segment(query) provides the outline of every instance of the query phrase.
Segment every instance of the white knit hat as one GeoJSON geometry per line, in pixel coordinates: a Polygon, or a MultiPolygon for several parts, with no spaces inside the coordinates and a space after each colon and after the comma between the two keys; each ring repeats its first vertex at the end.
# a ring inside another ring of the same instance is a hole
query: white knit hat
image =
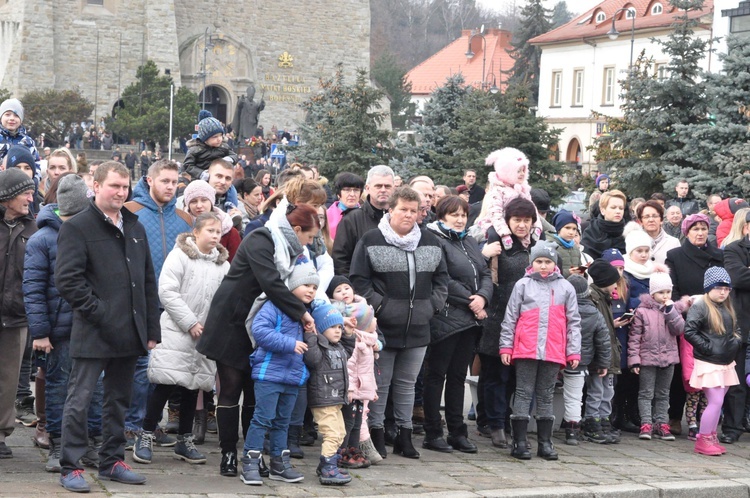
{"type": "Polygon", "coordinates": [[[637,248],[647,246],[651,251],[653,248],[653,240],[645,231],[641,230],[633,230],[629,233],[628,233],[625,239],[626,249],[626,254],[629,255],[637,248]]]}
{"type": "Polygon", "coordinates": [[[673,290],[673,284],[671,278],[668,273],[662,272],[655,272],[650,276],[649,283],[649,294],[652,295],[658,292],[666,290],[673,290]]]}

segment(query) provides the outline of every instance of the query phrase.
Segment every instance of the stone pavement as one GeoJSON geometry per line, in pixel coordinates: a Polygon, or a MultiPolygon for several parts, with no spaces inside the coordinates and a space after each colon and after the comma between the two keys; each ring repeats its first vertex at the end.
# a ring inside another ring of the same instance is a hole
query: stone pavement
{"type": "MultiPolygon", "coordinates": [[[[145,486],[130,486],[98,480],[89,469],[85,474],[92,487],[91,496],[179,496],[225,498],[246,495],[291,497],[334,496],[475,497],[704,497],[719,498],[750,497],[750,433],[737,444],[728,446],[728,453],[721,457],[707,457],[693,454],[692,443],[682,436],[674,442],[640,441],[635,434],[624,434],[622,443],[615,445],[600,445],[585,443],[577,447],[565,446],[561,432],[554,437],[561,460],[550,463],[535,457],[526,463],[512,459],[507,450],[493,448],[488,439],[477,436],[474,425],[470,423],[470,436],[479,446],[478,454],[443,454],[421,449],[422,459],[415,461],[392,455],[378,465],[362,470],[351,470],[354,480],[345,487],[321,486],[315,475],[319,446],[305,448],[306,459],[293,461],[307,478],[300,484],[286,484],[267,480],[262,487],[244,486],[238,478],[221,477],[218,473],[220,457],[216,435],[208,435],[206,444],[199,448],[209,457],[207,465],[192,465],[173,459],[170,448],[155,448],[154,464],[148,465],[133,464],[129,451],[126,456],[128,463],[149,478],[145,486]]],[[[8,440],[16,458],[0,461],[0,497],[73,496],[58,485],[58,475],[43,472],[46,453],[31,444],[32,429],[18,428],[8,440]]],[[[415,436],[415,446],[421,446],[422,436],[415,436]]]]}

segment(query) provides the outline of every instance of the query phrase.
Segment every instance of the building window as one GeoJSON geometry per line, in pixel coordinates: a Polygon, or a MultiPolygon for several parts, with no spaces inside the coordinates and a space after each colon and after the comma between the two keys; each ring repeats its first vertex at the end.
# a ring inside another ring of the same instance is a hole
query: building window
{"type": "Polygon", "coordinates": [[[633,19],[636,15],[636,10],[633,8],[628,8],[628,9],[625,14],[625,18],[628,19],[633,19]]]}
{"type": "Polygon", "coordinates": [[[600,11],[601,12],[597,13],[595,20],[596,20],[596,23],[600,23],[605,21],[606,19],[606,15],[605,13],[600,11]]]}
{"type": "Polygon", "coordinates": [[[663,13],[663,7],[660,3],[656,3],[652,6],[651,10],[651,14],[654,15],[658,15],[663,13]]]}
{"type": "Polygon", "coordinates": [[[615,67],[604,67],[603,82],[602,105],[614,105],[615,80],[615,67]]]}
{"type": "Polygon", "coordinates": [[[745,32],[750,31],[750,15],[744,15],[740,16],[735,16],[730,18],[730,32],[733,33],[745,32]]]}
{"type": "Polygon", "coordinates": [[[104,0],[87,0],[87,4],[92,5],[96,5],[103,6],[104,4],[104,0]]]}
{"type": "Polygon", "coordinates": [[[663,62],[665,63],[656,63],[655,66],[655,75],[658,80],[663,80],[667,78],[668,74],[668,63],[663,62]]]}
{"type": "Polygon", "coordinates": [[[584,74],[584,69],[577,69],[574,71],[573,86],[573,93],[572,106],[583,106],[583,96],[584,74]]]}
{"type": "Polygon", "coordinates": [[[551,107],[561,107],[562,83],[562,71],[556,71],[552,73],[552,88],[551,103],[551,107]]]}

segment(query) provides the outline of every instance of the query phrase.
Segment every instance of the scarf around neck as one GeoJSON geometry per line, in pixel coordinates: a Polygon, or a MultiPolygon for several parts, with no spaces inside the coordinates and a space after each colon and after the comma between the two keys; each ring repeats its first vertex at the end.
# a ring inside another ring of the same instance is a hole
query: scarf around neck
{"type": "Polygon", "coordinates": [[[379,223],[378,228],[385,238],[386,242],[398,248],[408,252],[412,252],[415,251],[421,239],[421,231],[419,227],[416,223],[409,233],[402,237],[397,234],[390,225],[390,221],[391,217],[390,213],[385,213],[379,223]]]}
{"type": "Polygon", "coordinates": [[[639,280],[650,279],[650,277],[653,273],[655,269],[654,262],[650,260],[645,264],[641,264],[635,263],[628,255],[624,259],[625,263],[624,266],[624,270],[639,280]]]}
{"type": "Polygon", "coordinates": [[[467,233],[466,229],[460,232],[445,226],[442,221],[436,221],[427,225],[426,227],[450,240],[455,240],[457,241],[462,240],[466,237],[467,233]]]}

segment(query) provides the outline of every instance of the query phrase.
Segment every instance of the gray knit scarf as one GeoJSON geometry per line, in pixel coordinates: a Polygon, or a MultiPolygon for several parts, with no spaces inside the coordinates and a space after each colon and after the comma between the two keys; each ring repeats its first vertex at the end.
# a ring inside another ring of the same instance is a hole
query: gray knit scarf
{"type": "Polygon", "coordinates": [[[386,213],[379,223],[378,228],[385,238],[386,242],[398,248],[408,252],[412,252],[415,251],[421,239],[421,231],[419,227],[416,223],[410,232],[406,235],[402,237],[397,234],[390,225],[391,213],[386,213]]]}

